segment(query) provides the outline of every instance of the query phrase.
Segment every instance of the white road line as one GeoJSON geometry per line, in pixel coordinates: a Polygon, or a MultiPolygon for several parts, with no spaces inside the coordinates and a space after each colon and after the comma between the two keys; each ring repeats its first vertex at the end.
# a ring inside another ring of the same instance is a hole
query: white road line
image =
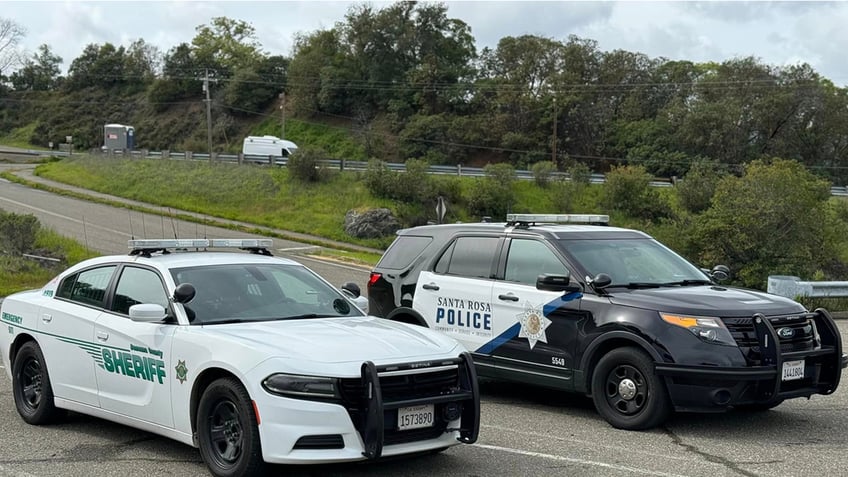
{"type": "MultiPolygon", "coordinates": [[[[601,447],[610,449],[623,450],[621,446],[617,445],[606,445],[602,443],[595,442],[572,438],[553,436],[536,432],[523,431],[508,427],[493,425],[481,424],[481,428],[490,429],[504,433],[519,434],[530,437],[539,438],[547,440],[556,440],[562,442],[574,443],[597,449],[601,447]]],[[[626,449],[626,452],[631,454],[636,453],[648,456],[676,460],[687,461],[691,462],[691,457],[680,457],[652,452],[648,452],[637,449],[626,449]]],[[[703,462],[706,464],[714,464],[710,462],[703,462]]]]}
{"type": "Polygon", "coordinates": [[[474,444],[475,447],[521,455],[532,457],[537,457],[557,461],[592,466],[638,474],[660,477],[687,477],[680,474],[675,474],[649,470],[595,461],[534,452],[497,446],[481,444],[474,444]]]}

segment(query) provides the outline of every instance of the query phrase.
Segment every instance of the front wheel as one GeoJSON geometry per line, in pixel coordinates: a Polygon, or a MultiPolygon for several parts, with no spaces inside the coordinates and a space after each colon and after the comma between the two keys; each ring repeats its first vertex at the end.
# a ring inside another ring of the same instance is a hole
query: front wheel
{"type": "Polygon", "coordinates": [[[13,388],[14,399],[17,410],[24,421],[30,424],[37,425],[47,424],[54,421],[61,415],[61,411],[55,407],[54,402],[52,388],[45,360],[39,346],[36,342],[31,341],[24,344],[18,351],[12,366],[13,388]]]}
{"type": "Polygon", "coordinates": [[[204,461],[213,475],[220,477],[232,477],[262,475],[266,472],[266,465],[262,458],[260,438],[256,419],[250,397],[239,381],[233,378],[222,378],[213,382],[204,392],[199,403],[197,414],[197,429],[200,452],[204,461]]]}
{"type": "Polygon", "coordinates": [[[667,419],[672,410],[665,383],[653,373],[653,360],[644,352],[635,348],[627,347],[612,350],[601,358],[596,367],[592,376],[592,398],[598,413],[616,428],[631,430],[640,430],[655,427],[667,419]]]}

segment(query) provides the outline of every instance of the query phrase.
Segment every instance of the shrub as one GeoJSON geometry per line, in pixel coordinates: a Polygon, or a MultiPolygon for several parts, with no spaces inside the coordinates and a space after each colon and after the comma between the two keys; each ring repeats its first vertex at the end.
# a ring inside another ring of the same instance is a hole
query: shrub
{"type": "Polygon", "coordinates": [[[569,168],[568,172],[572,183],[588,185],[590,183],[591,175],[591,171],[588,166],[582,163],[576,163],[571,167],[569,168]]]}
{"type": "Polygon", "coordinates": [[[30,214],[24,215],[12,213],[6,213],[0,212],[0,246],[8,253],[14,255],[19,255],[29,252],[36,240],[36,236],[40,228],[40,224],[36,217],[30,214]]]}
{"type": "Polygon", "coordinates": [[[322,149],[308,146],[300,149],[288,158],[287,167],[291,178],[297,181],[304,182],[319,182],[327,178],[330,172],[321,165],[320,160],[324,158],[326,154],[322,149]]]}
{"type": "Polygon", "coordinates": [[[477,180],[471,190],[471,196],[468,200],[469,212],[480,217],[489,216],[498,219],[504,219],[506,214],[510,211],[513,201],[512,185],[515,179],[515,170],[511,165],[504,163],[487,165],[484,169],[486,177],[477,180]]]}
{"type": "Polygon", "coordinates": [[[550,161],[542,161],[534,164],[531,168],[535,183],[540,187],[544,188],[548,186],[551,180],[552,175],[556,170],[556,165],[550,161]]]}
{"type": "Polygon", "coordinates": [[[693,163],[683,180],[678,184],[676,188],[680,204],[684,209],[692,213],[699,213],[709,208],[714,193],[719,180],[721,176],[714,163],[703,161],[693,163]]]}
{"type": "Polygon", "coordinates": [[[602,205],[608,210],[622,212],[635,218],[652,219],[670,216],[670,208],[650,185],[652,177],[642,166],[631,166],[614,167],[607,175],[602,197],[602,205]]]}

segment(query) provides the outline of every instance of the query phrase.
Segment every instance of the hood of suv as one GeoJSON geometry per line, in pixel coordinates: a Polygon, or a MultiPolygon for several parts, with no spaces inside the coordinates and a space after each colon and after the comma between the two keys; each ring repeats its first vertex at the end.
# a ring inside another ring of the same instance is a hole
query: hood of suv
{"type": "Polygon", "coordinates": [[[799,304],[787,298],[752,290],[711,285],[698,286],[654,288],[630,290],[610,290],[612,303],[620,305],[667,312],[705,316],[748,316],[758,312],[768,316],[803,312],[804,308],[799,304]]]}

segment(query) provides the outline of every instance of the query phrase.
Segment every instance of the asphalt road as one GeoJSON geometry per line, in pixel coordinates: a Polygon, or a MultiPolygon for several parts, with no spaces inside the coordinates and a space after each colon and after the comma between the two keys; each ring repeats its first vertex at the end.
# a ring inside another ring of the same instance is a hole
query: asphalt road
{"type": "MultiPolygon", "coordinates": [[[[846,475],[848,464],[848,383],[831,396],[817,396],[809,400],[792,400],[769,412],[754,413],[736,412],[709,415],[679,414],[661,428],[643,433],[615,430],[599,417],[587,398],[526,386],[485,381],[481,384],[483,423],[478,444],[454,447],[443,454],[372,463],[275,469],[279,475],[326,476],[562,476],[759,476],[846,475]]],[[[13,405],[9,380],[4,369],[0,373],[0,477],[113,475],[148,477],[152,475],[208,475],[196,449],[154,435],[74,413],[61,424],[44,427],[27,426],[18,416],[13,405]]],[[[86,242],[99,251],[126,253],[128,210],[116,209],[34,190],[0,181],[0,209],[36,215],[45,225],[86,242]]],[[[334,283],[351,280],[363,284],[368,271],[347,266],[311,262],[307,264],[334,283]]],[[[161,218],[150,215],[143,220],[149,234],[174,228],[190,236],[196,225],[189,223],[161,224],[161,218]]],[[[283,255],[304,245],[294,242],[274,240],[283,255]]],[[[207,236],[233,237],[243,235],[224,229],[207,229],[207,236]]],[[[843,342],[848,342],[848,322],[841,321],[843,342]]],[[[143,222],[134,211],[133,223],[143,222]]]]}

